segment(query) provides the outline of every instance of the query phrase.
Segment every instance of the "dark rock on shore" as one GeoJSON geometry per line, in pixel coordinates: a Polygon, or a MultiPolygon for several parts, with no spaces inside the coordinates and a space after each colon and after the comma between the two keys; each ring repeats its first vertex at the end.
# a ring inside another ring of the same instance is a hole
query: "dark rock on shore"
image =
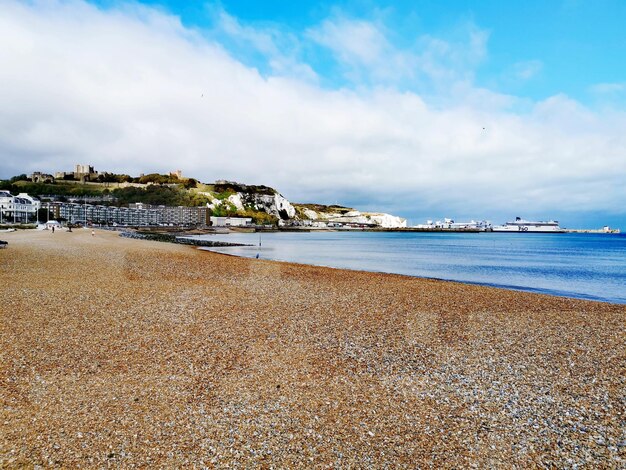
{"type": "Polygon", "coordinates": [[[120,232],[120,236],[128,238],[174,243],[187,245],[198,246],[218,247],[223,246],[251,246],[246,244],[222,242],[218,241],[203,240],[181,237],[175,234],[163,233],[150,233],[142,232],[126,231],[124,232],[120,232]]]}

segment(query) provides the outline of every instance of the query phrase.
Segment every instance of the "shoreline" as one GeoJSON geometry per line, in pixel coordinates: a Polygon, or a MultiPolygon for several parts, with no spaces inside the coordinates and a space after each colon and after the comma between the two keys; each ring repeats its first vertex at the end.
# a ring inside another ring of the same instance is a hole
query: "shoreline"
{"type": "MultiPolygon", "coordinates": [[[[408,274],[352,268],[336,267],[328,265],[302,263],[298,262],[266,258],[259,258],[265,261],[269,261],[277,263],[283,263],[298,266],[314,267],[358,273],[367,273],[385,275],[391,275],[405,277],[412,279],[456,283],[464,285],[484,287],[501,290],[519,292],[565,299],[595,302],[611,305],[620,306],[626,306],[626,304],[604,299],[590,295],[581,295],[577,297],[571,294],[565,292],[529,287],[520,287],[512,285],[497,284],[477,281],[462,281],[444,278],[424,276],[420,276],[408,274]]],[[[252,260],[260,260],[258,258],[219,251],[212,248],[227,248],[230,246],[254,246],[252,245],[241,245],[231,244],[229,245],[218,245],[196,246],[197,249],[219,255],[252,260]]]]}
{"type": "Polygon", "coordinates": [[[363,272],[229,256],[181,245],[121,238],[116,232],[76,230],[71,233],[13,232],[2,235],[10,246],[0,252],[0,296],[4,303],[0,319],[0,466],[275,466],[279,467],[346,466],[366,467],[432,465],[440,467],[547,466],[570,467],[574,464],[617,468],[626,464],[626,444],[623,437],[626,306],[393,274],[363,272]]]}

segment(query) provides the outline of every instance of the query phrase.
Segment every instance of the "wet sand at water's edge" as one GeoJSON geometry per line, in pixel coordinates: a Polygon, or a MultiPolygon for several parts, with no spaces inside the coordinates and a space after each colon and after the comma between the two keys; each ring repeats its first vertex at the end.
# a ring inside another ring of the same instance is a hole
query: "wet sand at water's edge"
{"type": "Polygon", "coordinates": [[[73,232],[25,231],[0,234],[10,245],[0,253],[0,467],[206,466],[211,467],[380,467],[557,466],[626,467],[626,307],[469,285],[391,275],[340,270],[218,255],[186,246],[121,238],[115,232],[77,230],[73,232]]]}

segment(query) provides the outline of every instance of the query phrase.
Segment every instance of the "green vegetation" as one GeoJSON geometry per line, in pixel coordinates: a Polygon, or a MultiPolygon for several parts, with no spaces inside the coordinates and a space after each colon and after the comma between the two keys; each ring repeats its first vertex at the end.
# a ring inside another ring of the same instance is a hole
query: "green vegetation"
{"type": "Polygon", "coordinates": [[[304,209],[309,209],[318,212],[334,213],[342,215],[355,210],[352,208],[336,205],[309,204],[294,203],[293,205],[299,214],[303,213],[304,209]]]}
{"type": "Polygon", "coordinates": [[[274,216],[263,211],[259,211],[251,209],[247,209],[242,211],[238,211],[235,216],[244,217],[251,217],[254,223],[260,225],[277,225],[279,219],[274,216]]]}
{"type": "Polygon", "coordinates": [[[305,214],[304,210],[305,208],[301,206],[295,206],[294,204],[294,209],[295,207],[297,217],[304,220],[310,218],[305,214]]]}
{"type": "Polygon", "coordinates": [[[236,192],[247,194],[254,194],[272,195],[276,193],[276,190],[267,186],[261,185],[248,185],[231,182],[226,183],[217,183],[213,185],[213,191],[218,194],[229,192],[232,194],[236,192]]]}
{"type": "Polygon", "coordinates": [[[105,172],[98,175],[97,181],[101,183],[126,183],[134,181],[131,176],[124,174],[117,174],[105,172]]]}
{"type": "MultiPolygon", "coordinates": [[[[198,185],[198,181],[193,178],[184,178],[180,179],[175,175],[166,175],[155,173],[139,176],[141,177],[132,177],[126,174],[119,174],[104,172],[99,174],[95,180],[85,182],[75,179],[72,174],[68,174],[62,179],[56,179],[51,185],[55,186],[59,184],[81,184],[94,185],[98,183],[114,183],[119,184],[123,183],[148,184],[157,184],[162,185],[166,184],[177,185],[182,185],[187,189],[194,188],[198,185]]],[[[13,177],[5,181],[0,181],[3,184],[12,184],[17,183],[26,184],[30,184],[31,182],[26,174],[22,174],[13,177]]],[[[34,184],[41,184],[39,183],[31,183],[34,184]]]]}
{"type": "Polygon", "coordinates": [[[186,190],[183,185],[171,186],[164,186],[153,184],[143,187],[127,187],[114,189],[111,193],[116,200],[116,205],[125,205],[135,202],[139,202],[154,205],[183,206],[203,206],[210,202],[210,198],[205,195],[186,190]]]}
{"type": "Polygon", "coordinates": [[[0,181],[0,189],[9,191],[14,194],[24,192],[34,196],[50,195],[67,196],[97,196],[102,195],[104,191],[108,192],[108,188],[100,185],[90,184],[77,184],[73,182],[62,181],[53,183],[33,183],[29,181],[18,180],[13,182],[9,180],[0,181]]]}
{"type": "Polygon", "coordinates": [[[214,207],[212,211],[212,215],[218,217],[226,217],[237,216],[238,212],[236,208],[230,201],[225,201],[214,207]]]}
{"type": "Polygon", "coordinates": [[[276,217],[265,212],[256,210],[251,207],[248,207],[243,210],[237,210],[234,204],[224,198],[220,198],[221,202],[212,209],[212,216],[221,217],[250,217],[255,224],[264,225],[276,225],[278,221],[276,217]]]}
{"type": "Polygon", "coordinates": [[[200,206],[210,202],[210,198],[193,190],[197,185],[197,180],[192,178],[180,180],[176,177],[156,174],[146,175],[140,178],[132,178],[127,175],[117,175],[110,173],[99,174],[99,182],[81,182],[70,180],[57,180],[53,183],[32,183],[25,174],[19,175],[7,180],[0,180],[0,189],[9,191],[14,194],[24,192],[36,197],[51,195],[65,197],[100,196],[104,194],[111,194],[115,199],[114,204],[119,206],[134,202],[139,202],[156,205],[189,206],[200,206]],[[128,182],[130,181],[142,181],[141,186],[112,187],[113,184],[128,182]],[[170,182],[176,180],[176,185],[170,182]]]}
{"type": "Polygon", "coordinates": [[[23,174],[12,177],[10,180],[7,181],[10,183],[15,183],[19,181],[23,181],[28,180],[27,176],[26,174],[23,174]]]}
{"type": "Polygon", "coordinates": [[[156,173],[150,173],[152,174],[143,175],[138,178],[134,178],[132,181],[141,184],[146,184],[150,183],[157,184],[178,184],[183,182],[177,178],[179,177],[172,175],[164,175],[156,173]]]}
{"type": "Polygon", "coordinates": [[[229,189],[222,192],[217,192],[215,195],[215,196],[218,200],[223,201],[227,200],[230,196],[236,194],[236,192],[230,189],[229,189]]]}
{"type": "Polygon", "coordinates": [[[214,187],[215,186],[211,184],[207,184],[197,181],[196,180],[196,184],[195,188],[198,192],[202,192],[213,193],[215,192],[214,187]]]}

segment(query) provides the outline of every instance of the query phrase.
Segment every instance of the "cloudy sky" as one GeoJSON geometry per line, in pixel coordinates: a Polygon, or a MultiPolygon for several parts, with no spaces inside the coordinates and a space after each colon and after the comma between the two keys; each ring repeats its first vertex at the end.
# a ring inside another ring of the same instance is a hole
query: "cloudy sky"
{"type": "Polygon", "coordinates": [[[31,1],[0,0],[0,178],[36,171],[70,170],[75,163],[91,163],[99,170],[133,174],[177,170],[208,183],[220,178],[273,186],[292,201],[334,203],[406,216],[412,224],[439,217],[486,219],[499,223],[517,216],[542,219],[558,218],[563,226],[626,225],[626,4],[623,0],[504,2],[500,0],[416,1],[259,1],[179,2],[171,0],[137,2],[31,1]]]}

